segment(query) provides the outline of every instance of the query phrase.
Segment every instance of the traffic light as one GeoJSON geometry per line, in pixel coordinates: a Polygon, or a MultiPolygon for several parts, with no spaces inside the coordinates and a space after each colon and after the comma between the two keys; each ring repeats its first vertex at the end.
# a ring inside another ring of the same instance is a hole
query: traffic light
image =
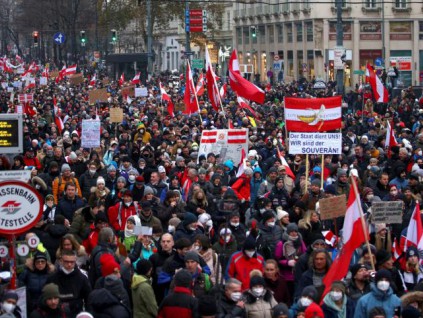
{"type": "Polygon", "coordinates": [[[81,43],[86,43],[86,38],[85,31],[83,30],[81,31],[80,32],[80,39],[81,43]]]}
{"type": "Polygon", "coordinates": [[[112,42],[116,42],[117,40],[117,34],[116,30],[112,30],[111,33],[112,31],[112,42]]]}
{"type": "Polygon", "coordinates": [[[257,34],[256,33],[256,27],[255,26],[251,26],[251,34],[253,38],[256,38],[257,34]]]}
{"type": "Polygon", "coordinates": [[[34,44],[36,44],[40,41],[38,41],[39,39],[39,35],[38,31],[33,31],[33,40],[34,44]]]}

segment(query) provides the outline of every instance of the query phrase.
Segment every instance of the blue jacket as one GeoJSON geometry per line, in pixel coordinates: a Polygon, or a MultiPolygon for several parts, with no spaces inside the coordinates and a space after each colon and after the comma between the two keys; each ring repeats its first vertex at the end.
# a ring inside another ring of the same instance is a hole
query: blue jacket
{"type": "Polygon", "coordinates": [[[399,298],[394,294],[391,287],[387,292],[383,292],[378,289],[374,283],[371,283],[371,292],[363,296],[358,300],[357,305],[355,311],[354,318],[369,317],[369,311],[375,307],[383,307],[386,313],[386,317],[393,317],[395,308],[401,306],[401,302],[399,298]]]}
{"type": "Polygon", "coordinates": [[[262,170],[258,165],[253,171],[254,175],[256,172],[260,173],[260,178],[258,179],[255,178],[253,174],[253,178],[252,176],[250,183],[250,205],[253,206],[256,199],[257,199],[257,195],[260,185],[264,180],[263,177],[262,170]]]}

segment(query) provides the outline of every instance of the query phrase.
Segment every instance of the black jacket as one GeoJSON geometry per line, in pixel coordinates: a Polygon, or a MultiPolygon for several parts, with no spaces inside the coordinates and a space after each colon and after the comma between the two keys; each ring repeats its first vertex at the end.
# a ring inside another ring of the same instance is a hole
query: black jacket
{"type": "Polygon", "coordinates": [[[88,299],[88,302],[91,308],[91,312],[95,318],[131,318],[131,311],[129,307],[124,304],[119,298],[106,288],[102,288],[100,289],[96,289],[91,292],[88,299]]]}

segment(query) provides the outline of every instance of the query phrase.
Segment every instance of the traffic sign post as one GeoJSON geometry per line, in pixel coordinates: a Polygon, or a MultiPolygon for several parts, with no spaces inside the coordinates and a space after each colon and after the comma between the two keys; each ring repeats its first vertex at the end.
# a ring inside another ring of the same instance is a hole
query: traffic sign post
{"type": "Polygon", "coordinates": [[[190,9],[192,10],[186,11],[185,20],[186,28],[186,32],[203,32],[207,31],[207,14],[206,10],[198,9],[190,9]]]}

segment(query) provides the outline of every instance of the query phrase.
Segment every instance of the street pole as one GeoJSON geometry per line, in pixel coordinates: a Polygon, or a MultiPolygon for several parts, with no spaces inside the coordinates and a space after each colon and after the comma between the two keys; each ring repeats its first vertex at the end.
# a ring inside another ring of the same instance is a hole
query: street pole
{"type": "MultiPolygon", "coordinates": [[[[336,39],[336,43],[337,47],[343,47],[343,33],[342,12],[342,0],[338,0],[336,1],[337,7],[337,17],[336,32],[337,34],[336,39]]],[[[337,91],[338,95],[343,95],[344,91],[344,73],[343,69],[337,69],[336,71],[337,91]]]]}
{"type": "Polygon", "coordinates": [[[384,65],[383,64],[384,68],[386,66],[385,57],[385,15],[384,4],[384,0],[381,1],[382,7],[382,23],[381,27],[382,37],[382,58],[384,65]]]}
{"type": "Polygon", "coordinates": [[[151,0],[147,0],[147,42],[148,62],[148,66],[147,71],[149,76],[150,75],[151,77],[152,71],[152,30],[151,11],[151,0]]]}
{"type": "MultiPolygon", "coordinates": [[[[185,25],[186,29],[186,43],[185,54],[186,54],[185,58],[189,60],[187,61],[190,62],[190,54],[191,50],[190,47],[190,33],[186,26],[185,25]]],[[[186,4],[185,9],[186,13],[188,12],[189,15],[189,2],[187,1],[184,3],[186,4]]]]}

